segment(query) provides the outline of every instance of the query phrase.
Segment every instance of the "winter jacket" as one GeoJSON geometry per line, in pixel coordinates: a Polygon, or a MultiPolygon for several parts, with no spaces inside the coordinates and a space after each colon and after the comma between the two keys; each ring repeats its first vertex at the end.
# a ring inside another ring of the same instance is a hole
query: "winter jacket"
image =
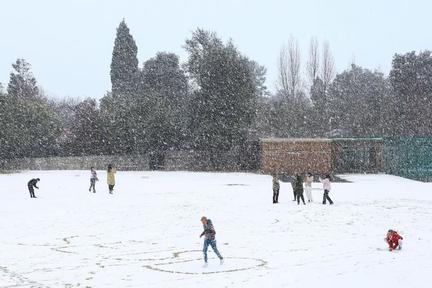
{"type": "Polygon", "coordinates": [[[399,245],[399,240],[403,240],[403,237],[399,235],[396,231],[393,231],[393,233],[388,233],[386,239],[390,249],[396,249],[399,245]]]}
{"type": "Polygon", "coordinates": [[[204,231],[202,232],[201,236],[203,236],[204,235],[206,240],[215,240],[215,236],[216,232],[213,225],[211,220],[209,219],[207,219],[207,224],[203,224],[204,231]]]}
{"type": "Polygon", "coordinates": [[[293,188],[295,193],[299,195],[302,194],[303,194],[303,181],[302,177],[298,176],[300,177],[296,177],[294,181],[294,188],[293,188]]]}
{"type": "Polygon", "coordinates": [[[330,179],[326,178],[324,179],[320,179],[320,180],[323,185],[323,189],[326,190],[330,191],[331,189],[331,184],[330,179]]]}
{"type": "Polygon", "coordinates": [[[37,179],[31,179],[28,183],[28,187],[33,187],[38,188],[36,185],[38,181],[37,179]]]}
{"type": "Polygon", "coordinates": [[[98,180],[97,173],[96,171],[91,171],[91,175],[90,179],[94,180],[98,180]]]}
{"type": "Polygon", "coordinates": [[[313,177],[314,176],[306,176],[305,181],[305,187],[312,187],[313,177]]]}
{"type": "Polygon", "coordinates": [[[115,177],[116,169],[112,168],[110,172],[107,172],[107,181],[108,185],[115,185],[115,177]]]}
{"type": "Polygon", "coordinates": [[[279,180],[275,177],[273,177],[273,190],[275,190],[275,191],[280,189],[280,185],[279,180]]]}

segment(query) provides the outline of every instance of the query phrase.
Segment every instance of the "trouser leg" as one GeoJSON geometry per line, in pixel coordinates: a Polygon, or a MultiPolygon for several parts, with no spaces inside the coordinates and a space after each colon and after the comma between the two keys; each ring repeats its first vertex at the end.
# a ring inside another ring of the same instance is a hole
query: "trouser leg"
{"type": "Polygon", "coordinates": [[[325,190],[324,195],[324,203],[325,205],[325,200],[328,200],[330,204],[333,204],[333,202],[329,196],[329,191],[327,190],[325,190]]]}
{"type": "Polygon", "coordinates": [[[204,242],[203,247],[204,261],[207,263],[208,258],[207,253],[209,242],[209,240],[205,239],[204,242]]]}
{"type": "Polygon", "coordinates": [[[91,179],[91,183],[89,191],[92,189],[93,189],[94,194],[96,192],[95,189],[95,184],[96,180],[95,179],[91,179]]]}
{"type": "Polygon", "coordinates": [[[223,258],[217,248],[216,241],[217,240],[212,240],[210,243],[211,246],[213,250],[218,257],[219,259],[223,259],[223,258]]]}
{"type": "Polygon", "coordinates": [[[308,201],[312,201],[311,202],[313,201],[312,196],[311,190],[313,190],[309,187],[307,187],[306,190],[306,195],[308,199],[308,201]]]}

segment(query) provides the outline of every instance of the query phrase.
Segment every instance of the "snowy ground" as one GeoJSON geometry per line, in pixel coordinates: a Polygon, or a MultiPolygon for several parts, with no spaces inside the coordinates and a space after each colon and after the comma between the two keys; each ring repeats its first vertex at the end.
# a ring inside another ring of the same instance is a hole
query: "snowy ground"
{"type": "Polygon", "coordinates": [[[115,194],[109,196],[105,182],[106,173],[100,170],[96,194],[88,193],[89,171],[33,171],[0,176],[0,287],[238,287],[430,287],[430,275],[432,268],[432,185],[384,175],[342,176],[353,182],[336,184],[330,195],[336,203],[332,207],[319,204],[322,193],[317,182],[313,191],[316,202],[310,205],[298,206],[292,202],[292,191],[288,184],[282,183],[279,205],[271,204],[271,177],[261,175],[243,174],[168,172],[118,172],[115,194]],[[198,237],[202,230],[200,218],[203,214],[213,220],[217,233],[218,246],[227,261],[221,267],[212,252],[209,267],[202,268],[201,241],[198,237]],[[383,240],[389,227],[398,230],[405,238],[403,250],[389,253],[383,240]],[[29,199],[26,182],[33,177],[41,177],[40,190],[36,190],[37,199],[29,199]]]}

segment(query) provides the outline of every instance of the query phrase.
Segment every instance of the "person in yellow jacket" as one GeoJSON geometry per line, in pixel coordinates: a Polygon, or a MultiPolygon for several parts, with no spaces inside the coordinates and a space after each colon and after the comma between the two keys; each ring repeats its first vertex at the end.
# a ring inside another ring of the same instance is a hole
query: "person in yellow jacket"
{"type": "Polygon", "coordinates": [[[108,165],[107,174],[107,182],[110,194],[113,194],[113,190],[115,183],[115,175],[116,171],[115,167],[111,164],[108,165]]]}

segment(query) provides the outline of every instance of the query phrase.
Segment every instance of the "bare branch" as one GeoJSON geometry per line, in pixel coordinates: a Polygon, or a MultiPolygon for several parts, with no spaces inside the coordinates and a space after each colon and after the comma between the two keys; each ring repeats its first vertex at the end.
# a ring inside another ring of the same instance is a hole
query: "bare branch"
{"type": "Polygon", "coordinates": [[[297,40],[291,35],[287,45],[282,46],[279,58],[279,89],[284,91],[284,92],[292,97],[295,97],[301,85],[300,68],[301,63],[300,60],[300,52],[297,40]]]}
{"type": "Polygon", "coordinates": [[[319,45],[318,41],[316,37],[312,37],[310,41],[309,52],[309,58],[307,64],[307,73],[309,80],[311,84],[312,85],[314,81],[319,75],[319,45]]]}
{"type": "Polygon", "coordinates": [[[333,79],[335,75],[334,60],[333,56],[330,50],[329,44],[326,40],[323,45],[322,66],[321,73],[321,77],[324,84],[325,88],[327,88],[333,79]]]}

